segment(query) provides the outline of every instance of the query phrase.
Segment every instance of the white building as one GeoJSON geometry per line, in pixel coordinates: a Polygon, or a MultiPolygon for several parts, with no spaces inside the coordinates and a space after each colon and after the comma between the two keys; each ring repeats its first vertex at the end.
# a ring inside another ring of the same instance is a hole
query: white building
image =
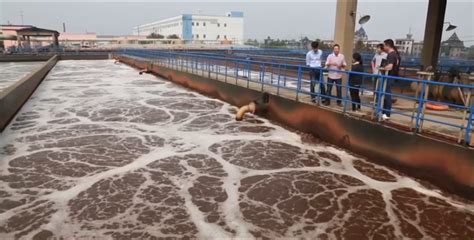
{"type": "Polygon", "coordinates": [[[165,37],[172,35],[176,35],[181,39],[187,41],[212,43],[229,42],[236,44],[243,44],[244,40],[244,23],[243,12],[232,11],[223,16],[186,14],[138,26],[133,28],[133,34],[147,36],[153,33],[162,35],[165,37]]]}
{"type": "Polygon", "coordinates": [[[401,39],[397,39],[395,40],[395,44],[399,52],[402,53],[409,55],[411,55],[413,52],[413,47],[415,40],[414,42],[413,35],[410,33],[408,33],[406,38],[401,39]]]}

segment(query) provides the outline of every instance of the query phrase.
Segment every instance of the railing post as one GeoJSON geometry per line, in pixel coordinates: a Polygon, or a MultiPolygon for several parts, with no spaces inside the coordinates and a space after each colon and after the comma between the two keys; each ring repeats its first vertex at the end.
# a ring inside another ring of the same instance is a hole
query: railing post
{"type": "Polygon", "coordinates": [[[204,62],[204,58],[203,60],[201,56],[200,68],[201,66],[201,76],[205,77],[204,76],[205,66],[203,62],[204,62]]]}
{"type": "Polygon", "coordinates": [[[236,75],[235,80],[235,84],[238,85],[238,61],[236,61],[235,64],[236,66],[235,67],[236,75]]]}
{"type": "Polygon", "coordinates": [[[261,73],[262,78],[261,76],[261,91],[263,92],[264,87],[265,73],[266,67],[265,69],[265,65],[263,62],[262,66],[261,73]]]}
{"type": "Polygon", "coordinates": [[[252,78],[251,73],[251,64],[249,60],[244,60],[246,61],[243,72],[244,80],[246,77],[247,81],[247,88],[249,88],[249,80],[250,82],[252,78]]]}
{"type": "MultiPolygon", "coordinates": [[[[251,79],[251,64],[249,60],[246,60],[247,62],[246,66],[247,64],[247,79],[251,79]]],[[[245,73],[244,74],[245,76],[245,73]]]]}
{"type": "MultiPolygon", "coordinates": [[[[421,132],[420,123],[420,117],[422,114],[425,104],[424,100],[426,92],[426,83],[427,82],[423,81],[421,91],[418,98],[418,104],[417,113],[415,119],[415,126],[414,131],[417,132],[421,132]]],[[[422,117],[424,117],[423,115],[422,117]]]]}
{"type": "Polygon", "coordinates": [[[273,85],[273,65],[274,67],[273,63],[271,66],[271,70],[269,71],[271,71],[270,80],[270,84],[273,85]]]}
{"type": "MultiPolygon", "coordinates": [[[[415,117],[416,119],[415,112],[418,112],[414,110],[417,109],[418,109],[417,105],[417,101],[419,103],[419,96],[420,90],[419,91],[420,86],[420,82],[418,80],[416,83],[415,95],[414,95],[416,100],[414,101],[413,108],[411,116],[411,126],[412,130],[416,131],[416,121],[414,124],[415,117]]],[[[422,81],[422,72],[418,72],[418,79],[421,79],[422,81]]]]}
{"type": "Polygon", "coordinates": [[[219,80],[219,76],[221,72],[221,66],[218,61],[217,63],[216,61],[216,80],[219,80]]]}
{"type": "Polygon", "coordinates": [[[279,69],[277,83],[277,96],[279,96],[280,85],[280,81],[281,77],[280,79],[281,73],[281,64],[279,64],[278,67],[279,69]]]}
{"type": "Polygon", "coordinates": [[[325,101],[327,99],[326,97],[328,93],[327,92],[327,86],[325,76],[325,71],[324,73],[323,68],[321,68],[320,71],[320,78],[318,84],[320,84],[319,87],[319,97],[318,104],[322,103],[323,99],[325,101]],[[321,84],[325,90],[325,91],[323,94],[321,84]]]}
{"type": "Polygon", "coordinates": [[[424,94],[422,110],[420,119],[420,124],[418,130],[418,132],[421,132],[423,127],[424,120],[425,114],[426,105],[425,102],[427,101],[429,93],[429,83],[431,79],[431,75],[428,75],[427,81],[425,82],[424,87],[424,94]]]}
{"type": "MultiPolygon", "coordinates": [[[[472,88],[471,90],[470,88],[465,101],[462,117],[462,122],[460,131],[458,137],[458,143],[461,143],[462,135],[464,129],[464,133],[465,139],[469,133],[468,128],[472,126],[472,116],[472,107],[470,106],[471,100],[471,96],[472,88]],[[465,125],[466,114],[467,116],[467,111],[470,111],[469,117],[466,124],[465,125]]],[[[461,94],[465,94],[462,92],[461,90],[461,94]]],[[[469,139],[470,141],[470,138],[466,138],[469,139]]],[[[468,142],[465,143],[469,144],[468,142]]]]}
{"type": "MultiPolygon", "coordinates": [[[[348,74],[346,83],[345,84],[344,83],[346,92],[345,95],[344,100],[343,113],[346,113],[347,109],[347,105],[349,101],[350,102],[352,103],[352,99],[350,99],[350,89],[349,82],[351,77],[351,73],[349,72],[348,74]]],[[[342,85],[342,81],[341,84],[342,85]]],[[[342,86],[340,87],[342,88],[342,86]]]]}
{"type": "Polygon", "coordinates": [[[224,61],[225,65],[225,74],[224,79],[227,84],[227,76],[228,66],[226,65],[228,65],[227,61],[224,61]]]}
{"type": "Polygon", "coordinates": [[[209,59],[207,62],[207,67],[208,77],[210,80],[211,76],[211,65],[209,59]]]}
{"type": "Polygon", "coordinates": [[[468,120],[467,125],[465,131],[465,136],[464,141],[468,147],[469,146],[472,144],[470,143],[471,137],[471,133],[474,122],[472,121],[474,120],[473,117],[474,107],[472,106],[471,106],[468,120]]]}
{"type": "Polygon", "coordinates": [[[299,93],[301,89],[301,85],[302,71],[301,66],[298,66],[298,73],[297,84],[296,99],[298,102],[299,94],[299,93]]]}

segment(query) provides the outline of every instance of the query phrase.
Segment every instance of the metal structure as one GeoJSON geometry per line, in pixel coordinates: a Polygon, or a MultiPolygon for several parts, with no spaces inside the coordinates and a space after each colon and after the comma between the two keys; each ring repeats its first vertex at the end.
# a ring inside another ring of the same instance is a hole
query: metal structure
{"type": "MultiPolygon", "coordinates": [[[[125,49],[117,53],[152,60],[153,64],[200,75],[217,80],[230,81],[237,85],[244,80],[246,88],[259,83],[261,91],[272,89],[276,95],[280,95],[284,89],[286,97],[291,96],[297,101],[304,101],[303,98],[314,97],[318,99],[327,98],[343,101],[343,106],[339,111],[346,115],[349,111],[349,106],[353,103],[346,93],[340,100],[336,97],[321,94],[320,90],[312,95],[309,89],[310,81],[308,75],[311,68],[301,65],[270,61],[258,61],[237,57],[226,57],[218,54],[190,53],[150,50],[125,49]],[[294,94],[288,96],[288,92],[294,94]]],[[[446,102],[428,98],[429,92],[434,90],[441,91],[461,91],[467,93],[473,92],[474,86],[465,84],[437,82],[423,79],[406,78],[347,71],[342,71],[350,80],[351,76],[359,75],[365,78],[375,78],[378,82],[373,104],[367,103],[361,103],[363,108],[373,113],[371,119],[381,122],[380,115],[385,110],[382,106],[383,99],[388,96],[396,98],[400,101],[406,101],[413,102],[413,108],[405,110],[395,109],[390,110],[392,115],[397,115],[407,120],[406,124],[400,124],[415,133],[420,133],[427,130],[423,127],[424,122],[450,128],[455,130],[452,135],[461,137],[455,140],[464,144],[470,145],[473,128],[473,107],[469,102],[465,105],[446,102]],[[439,118],[431,114],[427,114],[425,110],[427,104],[439,104],[448,105],[453,111],[461,111],[465,117],[455,120],[439,118]],[[400,82],[408,85],[415,84],[420,90],[415,94],[408,92],[387,92],[384,86],[396,82],[400,82]]],[[[346,82],[340,85],[334,84],[343,88],[347,94],[352,87],[346,82]]],[[[320,79],[324,79],[324,73],[327,69],[320,69],[320,79]]],[[[372,87],[362,86],[361,91],[370,91],[372,87]]],[[[429,131],[442,135],[443,131],[429,131]]],[[[315,82],[315,86],[319,86],[319,82],[315,82]]]]}

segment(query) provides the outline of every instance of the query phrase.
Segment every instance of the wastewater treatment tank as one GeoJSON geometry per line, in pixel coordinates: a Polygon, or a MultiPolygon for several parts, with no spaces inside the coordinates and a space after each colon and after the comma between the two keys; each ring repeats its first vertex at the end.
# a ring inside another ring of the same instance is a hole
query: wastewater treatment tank
{"type": "Polygon", "coordinates": [[[474,237],[474,205],[471,201],[448,194],[425,182],[411,178],[392,169],[374,164],[361,157],[327,144],[303,142],[300,135],[262,118],[251,116],[240,122],[234,120],[237,108],[219,100],[206,97],[149,74],[139,75],[137,70],[110,60],[59,61],[0,137],[0,239],[60,238],[97,239],[146,239],[157,238],[212,239],[294,238],[301,239],[396,239],[412,238],[435,239],[468,239],[474,237]]]}

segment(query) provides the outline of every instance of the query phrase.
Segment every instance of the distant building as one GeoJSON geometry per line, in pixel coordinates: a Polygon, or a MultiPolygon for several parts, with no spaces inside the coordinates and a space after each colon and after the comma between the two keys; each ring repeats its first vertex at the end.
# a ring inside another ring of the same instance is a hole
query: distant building
{"type": "Polygon", "coordinates": [[[322,40],[321,43],[323,45],[329,46],[331,49],[334,44],[335,44],[334,40],[322,40]]]}
{"type": "Polygon", "coordinates": [[[231,42],[237,44],[244,44],[244,17],[243,12],[232,11],[223,16],[186,14],[138,26],[133,28],[133,34],[136,35],[147,36],[153,33],[166,37],[174,35],[183,40],[189,42],[199,42],[210,43],[231,42]]]}
{"type": "Polygon", "coordinates": [[[374,51],[377,49],[377,45],[384,42],[377,40],[369,40],[365,42],[366,48],[374,51]]]}
{"type": "Polygon", "coordinates": [[[421,56],[423,48],[423,41],[418,41],[420,42],[414,42],[413,44],[412,55],[417,56],[421,56]]]}
{"type": "Polygon", "coordinates": [[[413,53],[413,47],[415,40],[413,39],[413,35],[410,33],[409,32],[406,36],[406,38],[397,39],[395,40],[395,44],[397,48],[400,53],[408,55],[412,55],[413,53]]]}
{"type": "Polygon", "coordinates": [[[81,48],[92,48],[97,47],[97,37],[96,33],[91,33],[79,34],[63,32],[59,37],[59,41],[62,46],[70,48],[72,47],[81,48]]]}
{"type": "Polygon", "coordinates": [[[441,45],[441,55],[443,56],[456,57],[460,57],[464,55],[465,49],[464,42],[460,40],[455,31],[447,40],[442,42],[441,45]]]}
{"type": "Polygon", "coordinates": [[[362,26],[355,32],[354,41],[354,42],[363,41],[361,42],[366,43],[368,40],[368,36],[364,28],[362,26]]]}
{"type": "Polygon", "coordinates": [[[25,50],[37,48],[41,47],[54,46],[58,46],[58,37],[60,36],[59,32],[53,30],[40,28],[30,25],[18,25],[9,24],[5,25],[0,25],[0,41],[3,41],[2,46],[7,50],[25,50]]]}

